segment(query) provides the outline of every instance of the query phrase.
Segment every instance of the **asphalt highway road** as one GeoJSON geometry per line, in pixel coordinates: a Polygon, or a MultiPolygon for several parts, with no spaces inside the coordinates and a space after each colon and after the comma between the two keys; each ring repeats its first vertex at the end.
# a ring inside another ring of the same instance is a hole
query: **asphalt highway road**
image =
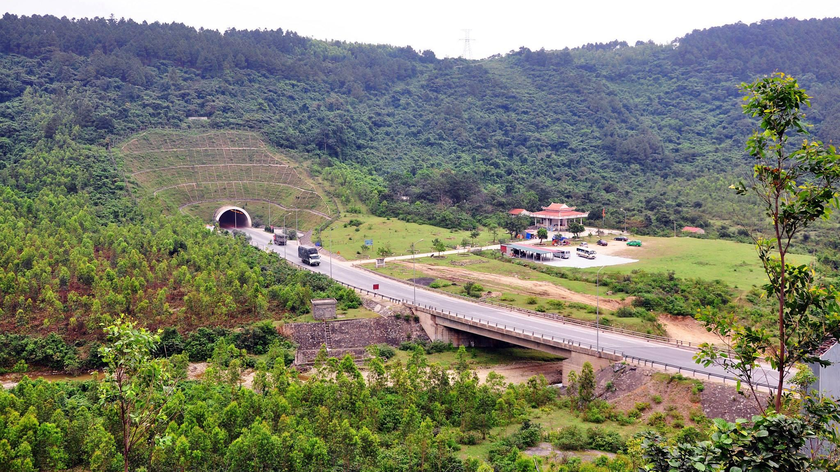
{"type": "MultiPolygon", "coordinates": [[[[436,309],[514,328],[519,331],[569,340],[606,351],[700,372],[731,378],[723,369],[717,366],[704,367],[693,360],[696,351],[618,333],[599,331],[589,327],[563,323],[553,320],[472,302],[399,282],[354,267],[348,262],[333,261],[330,257],[322,255],[321,266],[312,267],[302,264],[297,254],[298,246],[297,241],[291,241],[285,246],[268,245],[272,235],[257,229],[247,229],[252,244],[262,249],[269,248],[295,265],[329,276],[340,282],[387,296],[436,309]],[[380,287],[374,291],[375,283],[380,287]]],[[[767,371],[765,379],[758,380],[775,385],[777,377],[773,371],[767,371]]]]}

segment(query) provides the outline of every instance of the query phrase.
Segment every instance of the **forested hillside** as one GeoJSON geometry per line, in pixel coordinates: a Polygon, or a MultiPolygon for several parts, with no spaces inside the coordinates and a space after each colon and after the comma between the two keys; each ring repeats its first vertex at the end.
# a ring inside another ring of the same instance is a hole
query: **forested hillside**
{"type": "MultiPolygon", "coordinates": [[[[302,271],[248,244],[244,237],[209,230],[194,218],[167,211],[132,175],[131,159],[142,160],[155,146],[123,154],[129,136],[151,128],[248,130],[303,161],[348,208],[363,203],[373,214],[468,229],[513,206],[533,208],[557,200],[600,214],[607,207],[607,223],[618,227],[626,208],[630,225],[638,234],[663,232],[678,224],[701,225],[717,236],[746,236],[761,214],[725,190],[748,166],[742,144],[754,125],[740,113],[738,84],[778,70],[795,75],[814,97],[810,118],[818,139],[838,139],[840,20],[774,21],[693,32],[671,45],[609,43],[559,51],[520,50],[482,61],[443,59],[409,48],[317,41],[286,31],[215,31],[111,19],[78,20],[4,15],[0,27],[0,373],[23,373],[34,367],[71,372],[93,369],[104,373],[85,383],[23,380],[8,392],[0,388],[0,470],[190,470],[527,471],[542,465],[558,471],[635,471],[646,461],[642,437],[624,437],[613,428],[652,428],[688,445],[727,423],[711,426],[701,412],[658,411],[641,424],[647,401],[623,411],[595,397],[597,378],[587,362],[563,397],[539,375],[518,386],[491,372],[480,382],[462,346],[447,369],[428,361],[426,353],[447,351],[446,344],[405,342],[402,354],[387,346],[372,346],[365,377],[350,358],[329,360],[324,347],[308,377],[286,369],[294,346],[280,335],[273,322],[307,311],[312,297],[335,297],[342,307],[359,306],[357,294],[320,275],[302,271]],[[564,450],[594,449],[620,454],[582,465],[580,458],[537,459],[519,453],[543,439],[564,450]],[[561,414],[570,423],[546,432],[529,420],[561,414]],[[184,381],[189,362],[210,361],[202,381],[184,381]],[[249,389],[242,386],[245,367],[254,367],[249,389]],[[144,329],[167,328],[157,336],[144,329]]],[[[812,424],[791,422],[788,452],[795,456],[812,424]]],[[[840,245],[835,235],[824,231],[804,234],[828,251],[840,245]]],[[[667,382],[687,382],[698,403],[703,384],[675,374],[667,382]]],[[[686,292],[673,273],[650,277],[686,292]]],[[[787,438],[778,432],[759,423],[756,437],[787,438]]],[[[819,260],[837,269],[839,257],[826,251],[819,260]]],[[[670,303],[669,311],[685,314],[697,307],[670,303]]],[[[714,294],[729,298],[724,286],[714,283],[714,294]]]]}
{"type": "Polygon", "coordinates": [[[642,233],[670,229],[675,222],[729,231],[732,224],[750,227],[752,222],[734,218],[722,194],[732,179],[746,170],[742,143],[753,127],[741,112],[739,83],[779,70],[796,76],[814,98],[810,119],[816,137],[828,142],[840,137],[838,122],[840,20],[774,20],[752,25],[735,25],[694,32],[669,45],[610,43],[559,51],[520,50],[483,61],[435,58],[433,53],[401,48],[311,40],[287,31],[200,31],[183,25],[139,24],[129,20],[70,20],[51,17],[18,17],[6,14],[0,22],[1,81],[0,142],[3,183],[25,190],[26,177],[18,164],[32,143],[43,137],[103,146],[144,127],[185,127],[189,116],[210,117],[210,127],[245,127],[262,133],[277,147],[300,151],[316,159],[316,169],[360,198],[377,214],[463,227],[474,225],[477,217],[511,207],[534,208],[552,201],[566,201],[590,210],[608,207],[607,219],[615,225],[624,218],[618,208],[630,209],[630,223],[642,233]]]}

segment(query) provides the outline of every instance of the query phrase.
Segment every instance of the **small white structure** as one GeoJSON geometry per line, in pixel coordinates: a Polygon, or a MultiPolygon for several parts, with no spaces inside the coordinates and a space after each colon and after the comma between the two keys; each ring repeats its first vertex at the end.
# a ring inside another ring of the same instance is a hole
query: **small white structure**
{"type": "Polygon", "coordinates": [[[547,228],[550,231],[562,231],[568,229],[570,222],[577,222],[582,224],[584,219],[588,217],[589,212],[577,212],[575,207],[570,207],[564,204],[553,203],[546,207],[542,207],[542,211],[531,213],[530,216],[534,218],[535,225],[547,228]]]}

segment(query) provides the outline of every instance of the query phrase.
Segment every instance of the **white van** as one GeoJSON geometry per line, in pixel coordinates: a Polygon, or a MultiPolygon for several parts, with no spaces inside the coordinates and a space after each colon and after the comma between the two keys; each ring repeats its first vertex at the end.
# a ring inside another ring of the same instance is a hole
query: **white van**
{"type": "Polygon", "coordinates": [[[595,259],[597,253],[593,250],[585,247],[578,247],[576,250],[577,255],[584,258],[589,259],[595,259]]]}
{"type": "Polygon", "coordinates": [[[563,250],[559,250],[555,252],[555,257],[558,257],[562,259],[569,259],[571,254],[570,250],[564,249],[563,250]]]}

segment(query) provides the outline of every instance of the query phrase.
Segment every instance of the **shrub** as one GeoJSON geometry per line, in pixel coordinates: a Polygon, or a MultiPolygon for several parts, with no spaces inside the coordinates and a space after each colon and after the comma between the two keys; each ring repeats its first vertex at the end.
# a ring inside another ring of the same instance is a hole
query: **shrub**
{"type": "Polygon", "coordinates": [[[520,429],[509,437],[508,440],[513,446],[518,448],[521,450],[530,447],[536,446],[540,441],[542,437],[542,429],[540,425],[535,423],[531,423],[529,420],[525,420],[520,429]]]}
{"type": "Polygon", "coordinates": [[[680,444],[684,443],[687,444],[694,444],[705,439],[705,436],[702,432],[691,426],[681,428],[674,436],[674,441],[680,444]]]}
{"type": "Polygon", "coordinates": [[[593,423],[600,424],[606,421],[606,419],[601,411],[593,408],[591,408],[586,410],[584,414],[583,420],[587,422],[593,423]]]}
{"type": "Polygon", "coordinates": [[[392,347],[386,344],[376,344],[367,346],[366,350],[372,355],[381,359],[386,360],[393,358],[396,354],[396,350],[392,347]]]}
{"type": "Polygon", "coordinates": [[[621,307],[613,313],[617,317],[622,318],[626,318],[635,317],[636,309],[629,307],[621,307]]]}
{"type": "Polygon", "coordinates": [[[475,445],[481,442],[481,435],[477,432],[471,431],[469,432],[463,433],[458,437],[458,442],[463,445],[475,445]]]}
{"type": "Polygon", "coordinates": [[[635,424],[636,420],[628,415],[621,413],[615,415],[615,420],[619,425],[626,426],[630,425],[635,424]]]}
{"type": "Polygon", "coordinates": [[[666,427],[666,419],[665,415],[661,412],[655,412],[648,418],[647,425],[655,427],[666,427]]]}
{"type": "Polygon", "coordinates": [[[700,408],[692,408],[689,412],[689,419],[693,422],[699,425],[703,425],[708,423],[708,419],[704,413],[700,408]]]}
{"type": "Polygon", "coordinates": [[[661,396],[657,394],[652,396],[652,401],[657,404],[661,404],[663,400],[661,396]]]}
{"type": "Polygon", "coordinates": [[[650,403],[646,402],[637,402],[635,405],[635,409],[640,412],[644,412],[650,408],[650,403]]]}
{"type": "Polygon", "coordinates": [[[625,441],[619,433],[598,427],[588,428],[586,433],[588,438],[589,448],[601,451],[617,453],[625,448],[625,441]]]}
{"type": "Polygon", "coordinates": [[[557,448],[563,450],[582,450],[588,448],[589,442],[584,431],[580,428],[576,426],[568,426],[559,429],[559,430],[551,435],[551,443],[557,448]]]}
{"type": "Polygon", "coordinates": [[[526,300],[526,303],[530,305],[535,305],[538,303],[537,298],[533,296],[529,296],[526,300]]]}
{"type": "Polygon", "coordinates": [[[431,343],[425,349],[427,354],[431,354],[445,352],[454,350],[454,347],[451,342],[447,343],[439,340],[436,340],[431,343]]]}
{"type": "Polygon", "coordinates": [[[418,345],[424,348],[425,350],[425,346],[421,344],[415,342],[409,341],[403,341],[398,347],[398,349],[402,351],[414,351],[415,349],[418,345]]]}

